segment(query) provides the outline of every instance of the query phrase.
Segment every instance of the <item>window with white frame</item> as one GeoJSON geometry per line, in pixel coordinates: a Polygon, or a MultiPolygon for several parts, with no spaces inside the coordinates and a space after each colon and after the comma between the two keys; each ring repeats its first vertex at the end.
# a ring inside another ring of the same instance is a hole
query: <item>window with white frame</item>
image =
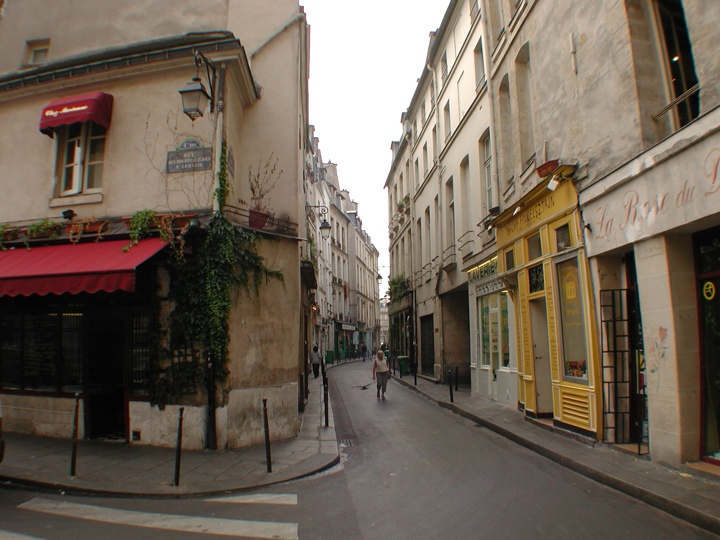
{"type": "Polygon", "coordinates": [[[534,129],[532,105],[532,97],[529,43],[525,43],[521,48],[515,60],[518,112],[519,124],[520,156],[522,163],[522,170],[534,163],[535,156],[534,141],[534,129]]]}
{"type": "Polygon", "coordinates": [[[475,72],[476,92],[478,92],[485,86],[486,82],[486,76],[484,62],[483,49],[481,40],[479,40],[474,50],[474,62],[475,72]]]}
{"type": "Polygon", "coordinates": [[[87,193],[98,192],[102,187],[102,180],[104,165],[107,128],[90,121],[57,127],[56,131],[57,157],[56,174],[59,181],[58,190],[60,196],[66,196],[87,193]]]}
{"type": "Polygon", "coordinates": [[[480,15],[480,11],[479,7],[478,0],[469,0],[470,12],[471,20],[474,21],[480,15]]]}
{"type": "Polygon", "coordinates": [[[491,140],[488,132],[481,142],[483,164],[484,168],[483,180],[485,189],[485,198],[486,208],[488,212],[493,208],[494,204],[492,177],[492,165],[491,140]]]}
{"type": "Polygon", "coordinates": [[[445,135],[445,142],[450,138],[452,131],[450,109],[450,102],[448,101],[445,105],[443,109],[443,115],[445,135]]]}
{"type": "Polygon", "coordinates": [[[682,2],[678,0],[654,0],[656,24],[659,28],[660,51],[663,58],[671,101],[685,95],[689,96],[671,109],[675,126],[682,127],[699,116],[699,95],[696,88],[699,82],[695,69],[691,41],[686,22],[682,2]]]}

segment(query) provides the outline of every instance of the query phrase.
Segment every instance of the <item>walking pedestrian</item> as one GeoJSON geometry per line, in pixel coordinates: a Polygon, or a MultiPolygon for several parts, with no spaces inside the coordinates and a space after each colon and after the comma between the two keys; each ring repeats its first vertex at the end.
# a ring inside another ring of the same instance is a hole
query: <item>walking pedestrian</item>
{"type": "Polygon", "coordinates": [[[373,361],[372,370],[372,376],[373,380],[377,380],[377,399],[381,398],[381,392],[382,394],[382,400],[385,400],[385,394],[388,380],[390,377],[390,369],[387,361],[384,356],[383,352],[380,349],[373,361]]]}
{"type": "Polygon", "coordinates": [[[361,350],[363,362],[365,362],[367,353],[367,347],[365,343],[363,342],[361,345],[361,350]]]}
{"type": "Polygon", "coordinates": [[[321,358],[318,351],[318,347],[316,344],[313,348],[311,355],[311,361],[313,372],[314,378],[319,378],[319,371],[321,363],[321,358]]]}

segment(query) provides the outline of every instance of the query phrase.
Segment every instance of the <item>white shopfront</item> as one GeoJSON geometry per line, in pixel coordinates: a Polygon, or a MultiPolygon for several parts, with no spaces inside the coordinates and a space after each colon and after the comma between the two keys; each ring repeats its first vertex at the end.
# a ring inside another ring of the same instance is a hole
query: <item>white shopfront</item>
{"type": "Polygon", "coordinates": [[[517,406],[517,372],[515,326],[507,323],[514,320],[513,304],[503,283],[498,277],[497,256],[468,270],[469,296],[471,331],[471,388],[473,396],[492,399],[508,406],[517,406]]]}

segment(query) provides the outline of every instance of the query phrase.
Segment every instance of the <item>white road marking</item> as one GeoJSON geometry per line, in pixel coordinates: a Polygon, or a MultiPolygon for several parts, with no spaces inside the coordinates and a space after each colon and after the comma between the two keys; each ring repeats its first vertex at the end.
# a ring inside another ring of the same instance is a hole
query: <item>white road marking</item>
{"type": "Polygon", "coordinates": [[[297,495],[293,494],[255,494],[253,495],[241,495],[206,499],[207,502],[233,503],[240,504],[261,504],[284,505],[297,505],[297,495]]]}
{"type": "Polygon", "coordinates": [[[14,533],[8,531],[0,530],[0,540],[44,540],[37,537],[30,536],[14,533]]]}
{"type": "Polygon", "coordinates": [[[298,540],[298,525],[294,523],[282,523],[224,519],[129,511],[60,501],[58,502],[41,498],[36,498],[18,506],[18,508],[49,514],[122,525],[227,536],[290,540],[298,540]]]}

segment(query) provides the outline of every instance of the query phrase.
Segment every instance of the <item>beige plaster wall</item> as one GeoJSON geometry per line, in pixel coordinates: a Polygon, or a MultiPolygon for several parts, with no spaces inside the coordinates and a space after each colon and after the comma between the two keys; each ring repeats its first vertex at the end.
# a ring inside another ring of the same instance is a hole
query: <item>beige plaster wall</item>
{"type": "Polygon", "coordinates": [[[0,73],[16,71],[24,60],[26,40],[50,39],[49,61],[53,61],[91,51],[120,46],[128,43],[193,32],[221,30],[226,28],[228,0],[185,0],[181,2],[150,0],[136,0],[121,2],[114,0],[79,1],[75,0],[11,0],[4,3],[5,17],[0,22],[0,73]]]}
{"type": "MultiPolygon", "coordinates": [[[[51,437],[68,438],[72,437],[75,408],[75,399],[40,396],[4,394],[0,398],[0,404],[2,408],[2,426],[4,430],[51,437]]],[[[84,410],[82,399],[79,407],[78,438],[84,438],[84,410]]]]}
{"type": "Polygon", "coordinates": [[[635,244],[635,251],[646,363],[649,410],[650,453],[654,461],[664,462],[674,466],[699,458],[699,428],[700,398],[698,334],[696,296],[694,288],[694,268],[691,238],[685,235],[655,237],[635,244]]]}
{"type": "MultiPolygon", "coordinates": [[[[133,432],[139,432],[141,440],[134,443],[138,444],[169,447],[176,446],[177,441],[180,405],[167,405],[162,410],[145,402],[133,402],[129,402],[130,429],[131,439],[133,432]]],[[[205,407],[183,406],[183,448],[196,450],[205,448],[205,435],[204,431],[207,416],[205,407]]]]}
{"type": "Polygon", "coordinates": [[[263,399],[267,399],[269,429],[271,441],[280,440],[295,436],[299,428],[299,421],[297,411],[297,403],[298,387],[296,383],[282,385],[232,390],[229,394],[227,425],[228,446],[234,448],[264,443],[263,399]]]}

